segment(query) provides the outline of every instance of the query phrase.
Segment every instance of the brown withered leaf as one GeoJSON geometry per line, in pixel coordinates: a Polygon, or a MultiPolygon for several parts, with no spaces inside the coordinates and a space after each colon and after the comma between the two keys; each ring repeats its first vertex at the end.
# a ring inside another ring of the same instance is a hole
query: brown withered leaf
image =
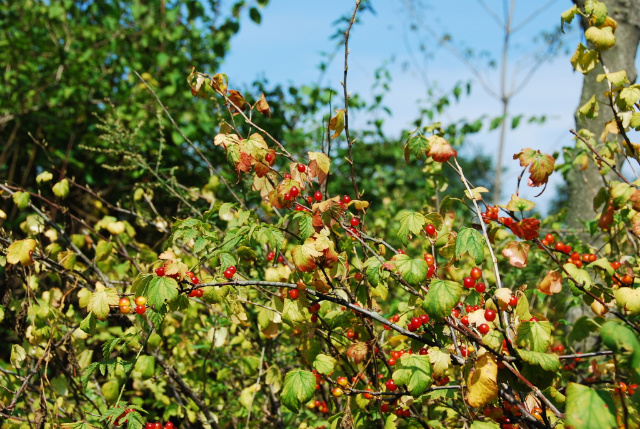
{"type": "Polygon", "coordinates": [[[530,186],[534,187],[538,187],[547,183],[549,176],[554,172],[555,160],[552,156],[530,148],[526,148],[513,156],[513,160],[518,159],[522,167],[529,167],[530,179],[530,186]]]}
{"type": "Polygon", "coordinates": [[[356,365],[364,361],[366,357],[368,352],[368,348],[366,343],[360,342],[356,342],[349,347],[346,353],[347,356],[353,358],[354,362],[356,365]]]}
{"type": "Polygon", "coordinates": [[[605,230],[609,230],[613,222],[615,210],[612,204],[611,205],[609,201],[604,209],[598,221],[598,225],[601,229],[605,230]]]}
{"type": "Polygon", "coordinates": [[[526,218],[522,220],[511,225],[510,228],[513,233],[520,238],[527,240],[533,239],[539,236],[539,229],[540,221],[536,219],[532,218],[526,218]]]}
{"type": "Polygon", "coordinates": [[[271,113],[270,107],[267,101],[266,100],[264,93],[262,93],[259,100],[255,103],[255,107],[262,115],[270,117],[271,113]]]}
{"type": "Polygon", "coordinates": [[[222,73],[218,73],[213,76],[212,81],[212,86],[215,91],[221,95],[225,95],[227,91],[228,85],[228,78],[226,74],[222,73]]]}
{"type": "Polygon", "coordinates": [[[235,115],[241,111],[245,109],[246,101],[244,97],[239,91],[235,90],[228,90],[228,98],[231,104],[230,107],[231,112],[235,115]]]}
{"type": "Polygon", "coordinates": [[[520,268],[526,267],[529,251],[530,245],[524,242],[512,241],[507,244],[507,245],[502,251],[502,255],[509,260],[510,265],[515,267],[520,268]]]}
{"type": "Polygon", "coordinates": [[[561,292],[562,288],[562,276],[557,270],[552,270],[547,273],[545,277],[542,281],[537,287],[538,291],[547,295],[552,295],[561,292]]]}

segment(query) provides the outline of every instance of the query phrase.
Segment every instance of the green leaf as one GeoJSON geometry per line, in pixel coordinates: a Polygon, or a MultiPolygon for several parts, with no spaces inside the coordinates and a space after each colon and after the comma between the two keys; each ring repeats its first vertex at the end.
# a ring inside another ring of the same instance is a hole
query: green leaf
{"type": "Polygon", "coordinates": [[[619,100],[624,101],[626,109],[632,109],[633,105],[640,100],[640,89],[637,84],[632,86],[628,87],[622,89],[619,94],[619,100]]]}
{"type": "Polygon", "coordinates": [[[585,38],[594,45],[595,48],[600,51],[608,50],[614,46],[616,42],[616,38],[613,32],[613,27],[608,27],[598,28],[593,26],[588,28],[585,32],[585,38]]]}
{"type": "Polygon", "coordinates": [[[587,0],[584,5],[585,12],[595,18],[594,22],[595,26],[601,26],[605,21],[607,17],[608,13],[607,7],[605,3],[600,1],[594,0],[587,0]]]}
{"type": "Polygon", "coordinates": [[[477,265],[483,261],[484,257],[484,250],[485,240],[481,233],[472,228],[464,227],[459,232],[456,241],[456,246],[455,250],[456,258],[459,259],[464,253],[468,253],[470,257],[472,257],[477,265]]]}
{"type": "Polygon", "coordinates": [[[615,271],[612,267],[610,262],[609,261],[606,257],[601,257],[603,258],[598,259],[590,264],[591,267],[599,267],[605,270],[609,276],[613,276],[613,275],[615,271]]]}
{"type": "Polygon", "coordinates": [[[295,413],[299,411],[302,405],[309,401],[315,394],[316,379],[312,372],[301,370],[296,370],[286,373],[284,385],[281,396],[282,403],[290,410],[295,413]]]}
{"type": "MultiPolygon", "coordinates": [[[[620,71],[608,73],[599,74],[596,78],[596,82],[600,82],[605,78],[614,85],[621,87],[626,84],[630,83],[627,77],[625,69],[620,71]]],[[[591,98],[594,99],[595,95],[591,98]]]]}
{"type": "Polygon", "coordinates": [[[486,345],[494,350],[499,350],[502,346],[504,338],[502,334],[497,330],[493,329],[483,337],[482,342],[486,345]]]}
{"type": "Polygon", "coordinates": [[[47,171],[45,171],[37,175],[36,180],[37,183],[40,184],[43,182],[45,182],[49,181],[53,178],[53,174],[47,171]]]}
{"type": "Polygon", "coordinates": [[[564,24],[567,23],[571,23],[573,19],[575,16],[579,11],[578,7],[575,4],[573,7],[565,11],[561,14],[561,30],[564,34],[564,24]]]}
{"type": "Polygon", "coordinates": [[[26,192],[18,191],[13,194],[13,200],[19,210],[23,210],[28,207],[28,205],[30,201],[30,194],[26,192]]]}
{"type": "Polygon", "coordinates": [[[424,160],[426,157],[426,153],[430,150],[430,145],[429,140],[422,135],[423,134],[419,134],[410,137],[404,147],[404,157],[406,162],[410,164],[410,156],[412,155],[418,160],[424,160]]]}
{"type": "Polygon", "coordinates": [[[26,266],[33,264],[34,262],[31,256],[36,247],[37,243],[34,239],[25,239],[13,242],[9,247],[7,251],[7,262],[11,264],[16,264],[20,263],[21,265],[26,266]]]}
{"type": "Polygon", "coordinates": [[[535,365],[539,367],[545,371],[557,371],[562,366],[557,354],[551,354],[535,352],[520,349],[516,349],[519,356],[526,362],[530,364],[535,365]]]}
{"type": "Polygon", "coordinates": [[[11,348],[10,361],[11,365],[16,368],[22,368],[22,363],[26,358],[26,351],[21,345],[17,344],[13,344],[11,348]]]}
{"type": "Polygon", "coordinates": [[[59,182],[55,184],[52,188],[54,195],[61,199],[65,199],[68,196],[69,192],[69,181],[66,179],[64,179],[59,182]]]}
{"type": "Polygon", "coordinates": [[[594,94],[585,104],[578,108],[578,112],[579,118],[583,121],[586,119],[595,119],[598,115],[599,105],[594,94]]]}
{"type": "Polygon", "coordinates": [[[518,115],[514,117],[513,116],[511,123],[511,128],[513,129],[517,128],[523,116],[524,115],[518,115]]]}
{"type": "Polygon", "coordinates": [[[397,385],[404,385],[412,396],[417,397],[424,393],[426,389],[430,387],[433,380],[429,355],[405,354],[396,363],[396,369],[393,373],[392,377],[397,385]]]}
{"type": "Polygon", "coordinates": [[[159,309],[165,302],[170,302],[178,296],[178,285],[175,279],[167,277],[160,277],[150,274],[140,274],[136,279],[132,287],[132,291],[138,296],[143,296],[147,298],[149,306],[159,309]]]}
{"type": "Polygon", "coordinates": [[[595,390],[585,386],[575,383],[570,383],[567,389],[566,400],[566,419],[565,426],[569,428],[592,429],[615,429],[618,427],[615,415],[616,407],[614,402],[608,392],[601,390],[595,390]]]}
{"type": "Polygon", "coordinates": [[[600,332],[605,346],[611,350],[614,351],[622,366],[630,368],[634,375],[634,381],[640,380],[640,343],[635,333],[628,327],[614,321],[608,321],[602,325],[600,332]]]}
{"type": "Polygon", "coordinates": [[[523,199],[514,194],[511,197],[511,199],[507,205],[505,209],[516,212],[521,212],[530,210],[535,207],[535,203],[525,199],[523,199]]]}
{"type": "Polygon", "coordinates": [[[451,353],[446,349],[442,349],[435,347],[429,347],[428,353],[429,359],[433,369],[433,373],[437,376],[443,375],[451,366],[451,353]]]}
{"type": "Polygon", "coordinates": [[[497,117],[491,120],[489,128],[489,130],[493,130],[497,128],[504,122],[505,118],[505,116],[499,116],[501,117],[497,117]]]}
{"type": "Polygon", "coordinates": [[[79,326],[80,327],[78,328],[87,333],[90,333],[94,331],[96,327],[96,318],[94,314],[90,312],[82,321],[79,326]]]}
{"type": "Polygon", "coordinates": [[[521,321],[526,320],[530,320],[532,317],[529,310],[529,304],[528,300],[524,294],[518,300],[515,311],[521,321]]]}
{"type": "Polygon", "coordinates": [[[282,312],[282,320],[286,323],[292,326],[305,321],[306,320],[305,309],[302,304],[300,300],[286,300],[282,312]]]}
{"type": "Polygon", "coordinates": [[[567,338],[570,345],[576,342],[582,341],[588,337],[591,333],[596,332],[599,326],[592,318],[586,316],[582,316],[574,322],[572,329],[567,338]]]}
{"type": "Polygon", "coordinates": [[[261,15],[258,9],[254,7],[252,7],[251,9],[250,7],[249,13],[250,19],[257,24],[260,24],[261,22],[261,15]]]}
{"type": "Polygon", "coordinates": [[[306,240],[310,237],[315,233],[315,229],[313,225],[313,217],[309,213],[305,212],[296,212],[293,217],[294,220],[297,220],[299,227],[299,234],[302,241],[306,240]]]}
{"type": "Polygon", "coordinates": [[[87,309],[94,314],[100,319],[106,318],[110,310],[110,306],[117,306],[119,301],[119,296],[115,288],[109,288],[100,289],[93,292],[88,304],[87,309]]]}
{"type": "Polygon", "coordinates": [[[401,254],[394,257],[394,263],[403,279],[412,286],[418,286],[425,281],[428,273],[428,265],[424,259],[413,259],[406,255],[401,254]]]}
{"type": "Polygon", "coordinates": [[[462,286],[458,283],[452,281],[442,280],[434,280],[431,283],[427,294],[423,303],[423,308],[428,314],[432,318],[440,320],[450,315],[453,308],[459,301],[463,290],[462,286]]]}
{"type": "Polygon", "coordinates": [[[580,284],[583,284],[586,288],[592,286],[592,281],[591,277],[588,272],[584,269],[579,268],[572,264],[568,263],[564,265],[565,270],[580,284]]]}
{"type": "Polygon", "coordinates": [[[100,240],[97,245],[96,247],[95,254],[96,261],[101,261],[107,259],[109,255],[110,255],[113,248],[113,244],[109,242],[104,240],[100,240]]]}
{"type": "Polygon", "coordinates": [[[575,52],[570,61],[576,71],[586,74],[591,71],[595,67],[598,62],[598,52],[594,50],[589,50],[580,42],[575,52]]]}
{"type": "Polygon", "coordinates": [[[542,321],[538,322],[521,322],[518,327],[517,332],[516,344],[520,346],[536,352],[542,352],[546,351],[551,341],[551,324],[547,321],[542,321]]]}
{"type": "Polygon", "coordinates": [[[313,364],[313,368],[318,372],[322,374],[329,375],[334,372],[335,366],[337,363],[336,359],[331,356],[323,354],[318,354],[313,364]]]}
{"type": "Polygon", "coordinates": [[[500,427],[498,423],[487,421],[488,422],[475,421],[471,424],[470,429],[499,429],[500,427]]]}
{"type": "Polygon", "coordinates": [[[401,242],[406,246],[408,243],[408,236],[411,234],[416,235],[420,234],[426,222],[425,217],[421,213],[415,212],[403,212],[400,217],[400,227],[397,235],[401,242]]]}
{"type": "Polygon", "coordinates": [[[367,279],[371,285],[375,287],[379,285],[381,281],[389,277],[389,272],[381,269],[383,264],[375,257],[371,257],[364,262],[363,266],[366,270],[367,279]]]}

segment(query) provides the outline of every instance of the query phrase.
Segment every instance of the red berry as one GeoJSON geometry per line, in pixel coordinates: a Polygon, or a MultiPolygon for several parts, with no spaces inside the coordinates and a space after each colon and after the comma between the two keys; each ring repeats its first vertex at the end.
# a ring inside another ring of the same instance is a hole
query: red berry
{"type": "Polygon", "coordinates": [[[427,314],[423,314],[419,316],[420,320],[421,323],[424,324],[429,322],[429,316],[427,314]]]}
{"type": "Polygon", "coordinates": [[[275,158],[274,154],[273,154],[270,152],[268,152],[265,156],[265,161],[267,161],[270,165],[272,162],[275,158]]]}
{"type": "Polygon", "coordinates": [[[202,289],[198,289],[196,290],[195,291],[195,297],[199,297],[199,298],[203,296],[204,292],[204,290],[202,289]]]}
{"type": "Polygon", "coordinates": [[[491,309],[486,309],[484,315],[485,320],[490,321],[491,321],[495,320],[496,316],[496,312],[495,311],[491,309]]]}
{"type": "Polygon", "coordinates": [[[268,253],[266,257],[267,261],[272,261],[275,257],[275,252],[271,251],[269,252],[268,253]]]}
{"type": "Polygon", "coordinates": [[[435,272],[435,266],[433,265],[431,265],[428,267],[427,278],[431,278],[435,272]]]}
{"type": "Polygon", "coordinates": [[[556,251],[563,252],[565,247],[564,243],[560,242],[557,242],[554,247],[556,251]]]}
{"type": "Polygon", "coordinates": [[[478,267],[474,267],[471,269],[470,276],[471,277],[476,280],[480,279],[482,276],[482,270],[478,267]]]}
{"type": "Polygon", "coordinates": [[[298,299],[300,292],[296,289],[289,289],[288,293],[291,299],[294,300],[298,299]]]}
{"type": "Polygon", "coordinates": [[[392,379],[388,379],[385,384],[388,391],[394,391],[398,388],[397,387],[394,380],[392,379]]]}
{"type": "Polygon", "coordinates": [[[460,316],[460,310],[456,308],[454,308],[451,313],[451,315],[455,318],[459,318],[460,316]]]}
{"type": "Polygon", "coordinates": [[[297,166],[297,170],[301,173],[304,173],[306,170],[306,165],[302,164],[298,164],[297,166]]]}
{"type": "Polygon", "coordinates": [[[467,317],[466,315],[461,318],[461,322],[463,325],[468,326],[469,324],[468,315],[467,317]]]}
{"type": "Polygon", "coordinates": [[[436,231],[436,230],[435,226],[431,224],[427,224],[425,228],[425,232],[430,236],[431,236],[435,235],[436,231]]]}
{"type": "Polygon", "coordinates": [[[360,222],[358,218],[356,218],[354,217],[350,219],[350,223],[353,227],[357,227],[358,226],[360,222]]]}
{"type": "Polygon", "coordinates": [[[136,313],[140,315],[144,314],[146,311],[146,306],[142,305],[137,305],[135,309],[136,313]]]}
{"type": "Polygon", "coordinates": [[[318,202],[322,201],[323,197],[322,193],[320,191],[316,191],[313,196],[314,200],[318,202]]]}
{"type": "Polygon", "coordinates": [[[226,279],[231,279],[233,277],[233,273],[228,269],[226,270],[225,270],[223,274],[226,279]]]}
{"type": "Polygon", "coordinates": [[[320,308],[320,303],[316,303],[308,308],[308,311],[313,314],[318,312],[320,308]]]}
{"type": "Polygon", "coordinates": [[[467,348],[465,347],[461,347],[460,349],[460,353],[462,357],[467,357],[469,353],[467,348]]]}
{"type": "Polygon", "coordinates": [[[465,308],[465,312],[468,314],[472,312],[473,310],[473,306],[471,305],[467,305],[465,308]]]}
{"type": "Polygon", "coordinates": [[[488,324],[480,324],[482,325],[478,326],[478,331],[483,335],[487,334],[489,332],[490,328],[488,324]]]}
{"type": "Polygon", "coordinates": [[[156,268],[155,271],[156,275],[160,277],[163,277],[165,274],[165,269],[163,265],[162,267],[156,268]]]}
{"type": "Polygon", "coordinates": [[[316,323],[318,319],[318,316],[316,314],[312,314],[311,318],[310,319],[312,323],[316,323]]]}
{"type": "Polygon", "coordinates": [[[359,272],[355,274],[354,277],[356,281],[361,281],[363,278],[363,274],[359,272]]]}
{"type": "Polygon", "coordinates": [[[480,293],[484,293],[486,290],[486,286],[484,283],[480,282],[476,284],[475,287],[476,292],[480,293]]]}
{"type": "Polygon", "coordinates": [[[299,189],[295,186],[293,186],[289,191],[290,194],[292,198],[297,198],[299,194],[299,189]]]}
{"type": "Polygon", "coordinates": [[[621,267],[621,263],[618,261],[615,261],[611,262],[611,267],[615,270],[619,269],[621,267]]]}
{"type": "Polygon", "coordinates": [[[514,295],[512,295],[509,301],[509,305],[512,307],[515,307],[517,305],[518,301],[517,297],[514,295]]]}
{"type": "Polygon", "coordinates": [[[192,284],[196,285],[200,283],[200,281],[197,276],[194,276],[190,277],[190,280],[192,284]]]}
{"type": "Polygon", "coordinates": [[[547,233],[544,239],[549,243],[553,243],[555,239],[554,235],[550,233],[547,233]]]}
{"type": "Polygon", "coordinates": [[[279,255],[277,259],[277,260],[279,263],[283,263],[284,261],[284,257],[281,255],[279,255]]]}
{"type": "Polygon", "coordinates": [[[345,204],[349,204],[351,201],[351,197],[348,195],[344,195],[343,197],[343,201],[345,204]]]}
{"type": "Polygon", "coordinates": [[[463,282],[463,284],[465,288],[470,289],[474,287],[475,285],[475,280],[471,277],[464,277],[463,282]]]}
{"type": "Polygon", "coordinates": [[[284,179],[291,179],[292,177],[290,173],[285,173],[284,175],[284,179]]]}
{"type": "Polygon", "coordinates": [[[386,413],[390,411],[390,407],[389,404],[385,403],[380,406],[381,412],[386,413]]]}
{"type": "Polygon", "coordinates": [[[167,421],[164,427],[164,429],[173,429],[175,427],[173,423],[171,421],[167,421]]]}
{"type": "Polygon", "coordinates": [[[396,362],[396,359],[392,358],[389,358],[387,362],[389,366],[395,366],[396,362]]]}
{"type": "Polygon", "coordinates": [[[162,429],[162,426],[160,422],[156,422],[155,424],[154,422],[154,429],[162,429]]]}
{"type": "Polygon", "coordinates": [[[235,274],[237,270],[235,266],[231,266],[227,268],[229,269],[228,270],[233,274],[235,274]]]}
{"type": "Polygon", "coordinates": [[[292,195],[291,197],[290,193],[286,193],[284,194],[284,198],[286,201],[290,201],[292,199],[292,195]]]}
{"type": "Polygon", "coordinates": [[[148,429],[152,429],[154,428],[154,424],[150,422],[147,422],[145,428],[148,429]]]}
{"type": "Polygon", "coordinates": [[[130,306],[128,305],[124,305],[126,306],[119,306],[119,308],[122,314],[129,314],[131,310],[130,306]]]}

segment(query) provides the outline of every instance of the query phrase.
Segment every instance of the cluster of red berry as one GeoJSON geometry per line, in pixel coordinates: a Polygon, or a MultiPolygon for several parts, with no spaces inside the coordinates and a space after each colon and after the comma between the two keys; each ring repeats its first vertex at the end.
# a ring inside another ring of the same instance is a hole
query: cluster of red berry
{"type": "Polygon", "coordinates": [[[498,210],[499,210],[497,206],[486,206],[486,211],[481,213],[481,217],[486,224],[489,224],[493,221],[497,221],[503,225],[509,228],[515,221],[510,217],[498,217],[498,210]]]}
{"type": "Polygon", "coordinates": [[[167,421],[164,426],[159,422],[151,423],[152,422],[147,422],[145,426],[145,429],[175,429],[174,425],[171,421],[167,421]]]}
{"type": "Polygon", "coordinates": [[[229,279],[233,278],[233,277],[237,271],[236,267],[234,266],[230,266],[223,272],[223,276],[227,279],[229,279]]]}
{"type": "Polygon", "coordinates": [[[465,288],[469,289],[474,288],[479,293],[484,293],[486,290],[486,285],[481,282],[476,282],[481,278],[483,274],[482,270],[478,267],[473,267],[470,272],[469,276],[463,278],[463,284],[465,288]]]}
{"type": "MultiPolygon", "coordinates": [[[[135,306],[134,311],[138,314],[143,315],[146,311],[146,306],[147,300],[144,296],[139,296],[134,299],[135,306]]],[[[123,297],[119,301],[119,309],[122,314],[129,314],[131,311],[131,304],[129,298],[123,297]]]]}
{"type": "Polygon", "coordinates": [[[418,330],[423,325],[429,322],[429,316],[426,314],[420,314],[422,315],[412,317],[407,326],[407,328],[410,332],[414,332],[418,330]]]}

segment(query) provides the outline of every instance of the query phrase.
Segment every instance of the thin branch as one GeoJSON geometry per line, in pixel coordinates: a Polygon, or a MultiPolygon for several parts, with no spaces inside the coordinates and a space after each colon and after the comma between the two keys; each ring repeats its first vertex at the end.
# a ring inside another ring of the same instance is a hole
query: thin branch
{"type": "Polygon", "coordinates": [[[355,175],[355,170],[353,158],[353,147],[354,141],[351,140],[349,130],[349,119],[348,112],[349,96],[347,87],[348,65],[348,56],[349,52],[348,45],[350,32],[352,27],[355,22],[357,12],[361,2],[361,0],[356,0],[356,4],[348,27],[345,33],[345,45],[344,74],[342,85],[343,89],[345,105],[344,122],[344,129],[348,147],[350,170],[351,177],[355,193],[356,199],[360,197],[355,175]]]}

